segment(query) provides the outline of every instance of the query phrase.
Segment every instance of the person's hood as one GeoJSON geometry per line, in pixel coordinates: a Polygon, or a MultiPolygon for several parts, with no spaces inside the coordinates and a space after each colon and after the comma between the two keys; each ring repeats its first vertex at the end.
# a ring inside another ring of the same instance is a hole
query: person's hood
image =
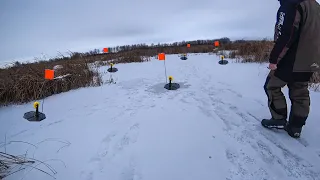
{"type": "Polygon", "coordinates": [[[285,3],[290,3],[297,4],[303,2],[301,1],[306,1],[304,0],[279,0],[279,1],[281,5],[285,3]]]}

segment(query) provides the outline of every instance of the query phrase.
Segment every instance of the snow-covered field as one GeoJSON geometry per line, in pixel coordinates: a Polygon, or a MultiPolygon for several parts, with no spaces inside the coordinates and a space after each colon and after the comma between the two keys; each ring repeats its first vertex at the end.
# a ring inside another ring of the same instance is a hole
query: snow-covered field
{"type": "MultiPolygon", "coordinates": [[[[114,66],[120,70],[113,75],[117,83],[99,87],[83,88],[45,98],[44,109],[47,119],[41,122],[28,122],[22,118],[25,112],[32,110],[32,103],[24,105],[0,108],[0,151],[16,155],[23,154],[45,162],[58,172],[52,176],[59,180],[221,180],[277,180],[281,179],[296,180],[320,180],[320,132],[319,119],[320,93],[311,92],[311,113],[300,140],[293,139],[281,130],[267,130],[260,125],[260,119],[269,117],[265,93],[263,87],[268,70],[266,64],[242,64],[230,62],[224,66],[218,64],[218,57],[214,55],[191,55],[187,61],[180,60],[177,55],[170,55],[166,57],[167,74],[173,76],[175,82],[180,84],[181,88],[176,91],[169,91],[163,88],[165,81],[163,61],[154,60],[144,63],[118,64],[114,66]],[[5,141],[10,143],[4,146],[5,141]]],[[[46,174],[35,169],[29,168],[6,178],[8,180],[48,180],[53,178],[46,174]]],[[[51,174],[47,167],[41,164],[36,167],[51,174]]],[[[103,73],[106,81],[109,77],[109,73],[103,73]]],[[[107,66],[100,69],[106,72],[107,66]]],[[[283,89],[287,97],[287,88],[283,89]]],[[[287,98],[289,107],[291,102],[287,98]]]]}

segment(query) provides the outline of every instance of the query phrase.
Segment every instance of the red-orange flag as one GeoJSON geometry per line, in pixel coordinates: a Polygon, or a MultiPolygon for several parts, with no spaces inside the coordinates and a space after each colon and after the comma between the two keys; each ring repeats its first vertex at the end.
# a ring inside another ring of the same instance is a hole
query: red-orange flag
{"type": "Polygon", "coordinates": [[[53,80],[54,78],[54,70],[49,69],[45,69],[45,79],[49,80],[53,80]]]}
{"type": "Polygon", "coordinates": [[[218,47],[219,45],[219,41],[215,41],[214,43],[215,47],[218,47]]]}
{"type": "Polygon", "coordinates": [[[158,60],[165,60],[165,53],[159,53],[158,56],[158,60]]]}

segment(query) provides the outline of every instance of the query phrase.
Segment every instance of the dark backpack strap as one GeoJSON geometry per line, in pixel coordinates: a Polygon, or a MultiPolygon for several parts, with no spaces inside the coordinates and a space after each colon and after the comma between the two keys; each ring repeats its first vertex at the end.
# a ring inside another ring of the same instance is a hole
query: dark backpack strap
{"type": "Polygon", "coordinates": [[[303,27],[302,26],[304,23],[303,10],[301,4],[298,4],[297,7],[297,9],[299,13],[301,18],[300,17],[300,22],[299,27],[303,27]]]}

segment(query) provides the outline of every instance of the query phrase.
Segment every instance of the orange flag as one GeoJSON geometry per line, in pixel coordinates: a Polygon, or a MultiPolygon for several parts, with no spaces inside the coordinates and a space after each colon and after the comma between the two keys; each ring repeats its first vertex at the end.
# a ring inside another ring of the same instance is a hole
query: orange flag
{"type": "Polygon", "coordinates": [[[161,60],[159,61],[164,60],[165,60],[165,53],[159,53],[158,56],[158,60],[161,60]]]}
{"type": "Polygon", "coordinates": [[[215,47],[218,47],[219,45],[219,41],[215,41],[214,43],[215,47]]]}
{"type": "Polygon", "coordinates": [[[54,78],[54,70],[49,69],[45,69],[45,79],[49,80],[53,80],[54,78]]]}

